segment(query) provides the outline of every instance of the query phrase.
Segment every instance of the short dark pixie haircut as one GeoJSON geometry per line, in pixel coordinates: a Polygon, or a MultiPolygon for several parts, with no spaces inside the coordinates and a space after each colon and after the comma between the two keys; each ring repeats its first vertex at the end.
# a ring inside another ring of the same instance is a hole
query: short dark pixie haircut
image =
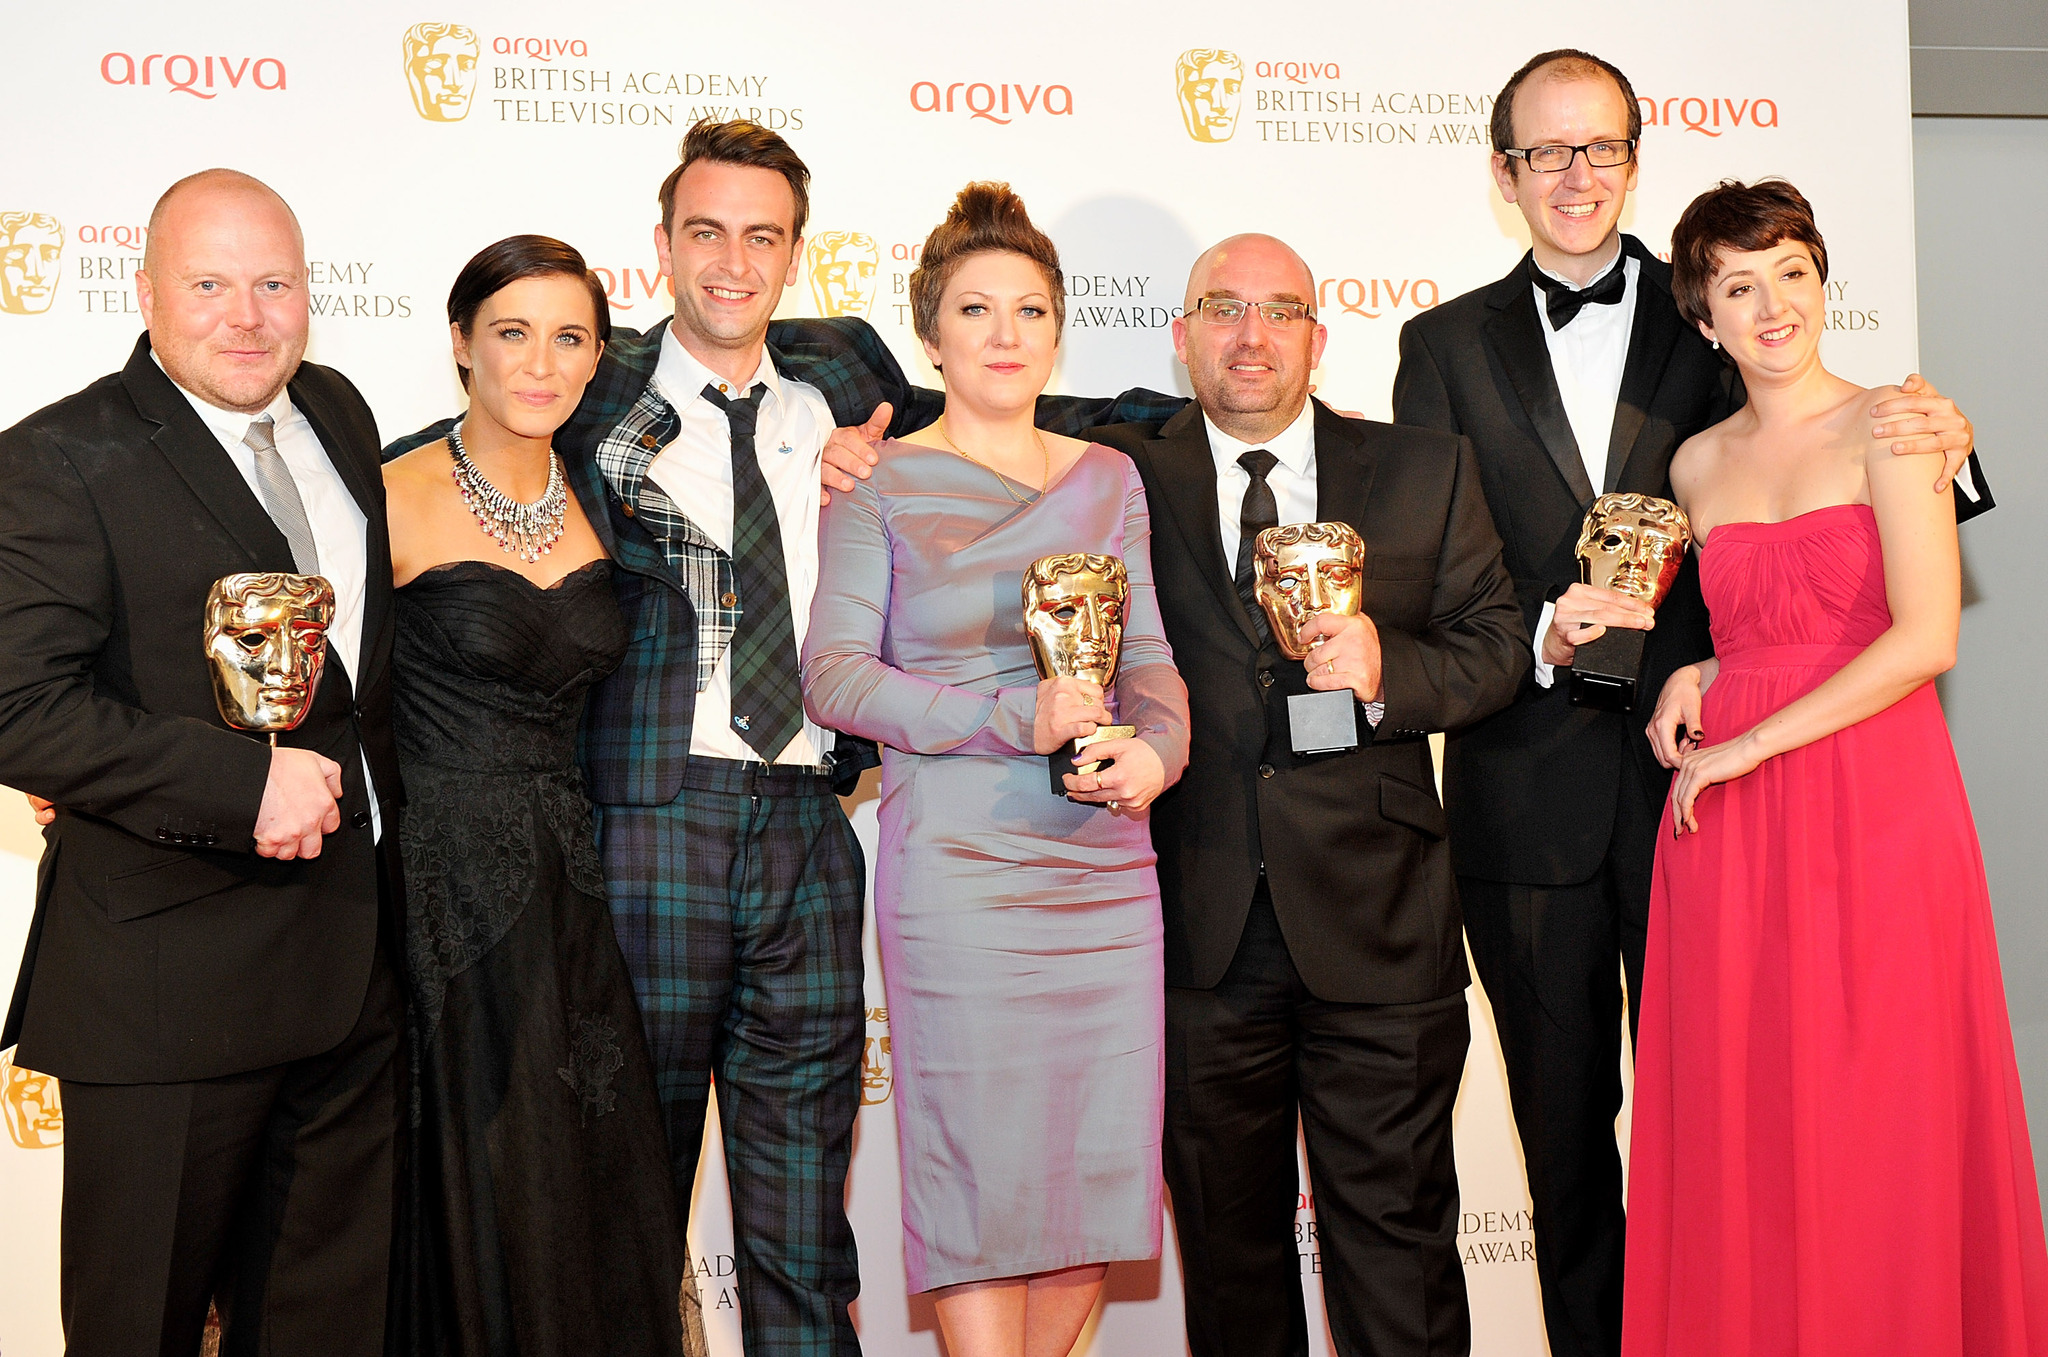
{"type": "Polygon", "coordinates": [[[743,118],[719,123],[708,118],[701,119],[688,130],[679,148],[679,165],[664,179],[658,193],[664,231],[672,231],[676,189],[684,172],[697,161],[767,169],[782,175],[790,186],[795,205],[792,239],[802,237],[808,219],[810,173],[804,162],[780,135],[743,118]]]}
{"type": "Polygon", "coordinates": [[[1767,178],[1748,185],[1727,178],[1692,201],[1682,215],[1672,235],[1673,295],[1681,313],[1688,321],[1710,325],[1709,294],[1724,251],[1749,252],[1766,250],[1786,241],[1800,242],[1810,249],[1821,282],[1825,283],[1828,273],[1827,252],[1808,201],[1798,189],[1783,179],[1767,178]]]}
{"type": "Polygon", "coordinates": [[[1032,223],[1022,199],[1005,182],[977,181],[968,184],[957,196],[946,217],[927,237],[908,285],[914,331],[923,341],[936,345],[938,318],[943,294],[952,275],[966,258],[983,253],[1016,253],[1034,262],[1044,274],[1057,328],[1063,329],[1066,310],[1066,292],[1057,250],[1052,240],[1032,223]]]}
{"type": "MultiPolygon", "coordinates": [[[[605,287],[576,249],[559,240],[535,234],[519,234],[498,241],[476,254],[460,271],[449,294],[447,309],[450,322],[457,326],[466,339],[471,336],[475,319],[484,301],[508,285],[523,279],[552,275],[570,276],[586,284],[594,308],[596,338],[601,342],[609,342],[612,326],[605,287]]],[[[465,390],[472,382],[469,368],[457,366],[465,390]]]]}
{"type": "MultiPolygon", "coordinates": [[[[1493,151],[1497,154],[1515,146],[1512,116],[1514,99],[1519,89],[1532,74],[1553,63],[1559,65],[1557,70],[1545,73],[1546,78],[1583,79],[1605,75],[1613,80],[1627,105],[1627,138],[1633,142],[1640,140],[1642,123],[1640,106],[1631,83],[1622,71],[1602,58],[1578,49],[1555,49],[1534,56],[1512,75],[1496,98],[1491,115],[1490,132],[1493,151]]],[[[1511,167],[1518,165],[1518,158],[1510,157],[1511,167]]]]}

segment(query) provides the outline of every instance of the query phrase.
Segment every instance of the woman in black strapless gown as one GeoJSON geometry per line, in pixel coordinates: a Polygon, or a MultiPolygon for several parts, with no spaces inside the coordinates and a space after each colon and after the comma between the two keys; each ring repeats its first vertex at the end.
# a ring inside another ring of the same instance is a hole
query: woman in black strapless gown
{"type": "Polygon", "coordinates": [[[401,1350],[424,1357],[663,1357],[686,1351],[677,1298],[689,1273],[653,1073],[632,988],[606,903],[591,811],[574,758],[586,693],[620,663],[628,641],[600,546],[546,442],[575,406],[605,338],[604,300],[573,249],[539,237],[515,237],[483,251],[459,276],[449,306],[472,407],[455,435],[386,465],[396,588],[394,723],[407,799],[399,826],[405,885],[405,945],[412,1002],[413,1152],[398,1318],[401,1350]]]}

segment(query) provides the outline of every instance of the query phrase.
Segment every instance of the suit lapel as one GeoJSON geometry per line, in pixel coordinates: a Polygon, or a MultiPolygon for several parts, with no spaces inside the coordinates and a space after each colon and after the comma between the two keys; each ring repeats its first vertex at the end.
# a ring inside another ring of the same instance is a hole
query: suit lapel
{"type": "Polygon", "coordinates": [[[1317,520],[1346,522],[1363,535],[1362,521],[1376,471],[1376,459],[1353,424],[1318,401],[1316,407],[1315,438],[1317,473],[1317,520]]]}
{"type": "Polygon", "coordinates": [[[1553,464],[1581,507],[1590,505],[1595,496],[1580,451],[1563,406],[1534,299],[1534,288],[1520,265],[1496,286],[1489,300],[1501,304],[1485,323],[1484,332],[1553,464]]]}
{"type": "Polygon", "coordinates": [[[1172,520],[1198,573],[1207,581],[1220,606],[1255,648],[1261,643],[1221,556],[1222,544],[1215,465],[1199,405],[1191,403],[1160,429],[1161,437],[1148,443],[1146,450],[1155,467],[1164,502],[1152,506],[1155,518],[1163,516],[1172,520]]]}
{"type": "Polygon", "coordinates": [[[224,448],[152,357],[146,333],[139,341],[123,373],[123,381],[141,416],[159,426],[151,440],[188,487],[246,554],[251,570],[293,569],[290,547],[224,448]]]}
{"type": "MultiPolygon", "coordinates": [[[[1658,281],[1648,263],[1639,263],[1634,314],[1607,459],[1605,491],[1610,492],[1630,482],[1627,471],[1646,424],[1648,410],[1685,328],[1670,294],[1658,281]]],[[[1624,237],[1625,249],[1646,262],[1652,259],[1632,237],[1624,237]]]]}

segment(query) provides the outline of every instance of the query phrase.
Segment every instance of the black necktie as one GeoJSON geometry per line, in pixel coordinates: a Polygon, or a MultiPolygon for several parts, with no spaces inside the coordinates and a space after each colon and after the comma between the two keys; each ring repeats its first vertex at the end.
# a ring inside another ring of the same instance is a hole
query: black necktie
{"type": "Polygon", "coordinates": [[[1536,266],[1532,255],[1529,270],[1531,278],[1546,294],[1546,309],[1552,330],[1561,330],[1571,324],[1586,305],[1617,305],[1624,296],[1626,285],[1626,260],[1619,260],[1599,281],[1584,289],[1577,289],[1552,277],[1536,266]]]}
{"type": "Polygon", "coordinates": [[[743,398],[729,399],[714,385],[705,386],[703,397],[724,410],[730,427],[734,501],[732,561],[741,614],[730,646],[731,727],[766,762],[771,762],[802,729],[803,711],[799,668],[780,522],[756,455],[755,434],[764,385],[755,385],[743,398]]]}
{"type": "Polygon", "coordinates": [[[1261,531],[1278,525],[1277,500],[1266,478],[1278,461],[1270,451],[1259,449],[1242,454],[1236,461],[1248,474],[1249,481],[1240,509],[1240,538],[1235,561],[1234,578],[1237,591],[1262,641],[1271,639],[1270,626],[1256,595],[1254,569],[1254,541],[1261,531]]]}

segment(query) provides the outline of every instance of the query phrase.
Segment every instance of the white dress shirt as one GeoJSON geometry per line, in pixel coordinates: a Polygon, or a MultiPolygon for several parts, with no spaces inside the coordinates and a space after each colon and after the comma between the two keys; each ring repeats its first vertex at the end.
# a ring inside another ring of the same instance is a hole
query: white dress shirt
{"type": "MultiPolygon", "coordinates": [[[[1250,483],[1250,475],[1237,461],[1244,453],[1262,448],[1273,454],[1277,462],[1266,478],[1277,505],[1277,523],[1282,525],[1318,521],[1316,460],[1314,436],[1315,406],[1307,401],[1298,417],[1273,439],[1261,444],[1245,443],[1222,431],[1204,411],[1203,417],[1216,470],[1220,536],[1224,553],[1226,574],[1233,576],[1241,533],[1242,500],[1250,483]]],[[[1369,722],[1377,728],[1383,716],[1384,703],[1367,701],[1363,705],[1369,722]]]]}
{"type": "MultiPolygon", "coordinates": [[[[1584,285],[1590,288],[1618,267],[1625,269],[1625,288],[1620,302],[1610,305],[1586,305],[1563,330],[1551,328],[1544,289],[1532,282],[1531,286],[1560,396],[1591,486],[1597,497],[1606,484],[1612,430],[1630,342],[1640,271],[1640,263],[1620,250],[1618,238],[1616,258],[1584,285]]],[[[1533,639],[1536,683],[1547,688],[1554,682],[1554,668],[1543,661],[1542,643],[1555,611],[1554,603],[1545,603],[1533,639]]],[[[1544,274],[1569,286],[1571,281],[1545,268],[1544,274]]]]}
{"type": "MultiPolygon", "coordinates": [[[[229,456],[261,506],[262,497],[256,476],[255,451],[244,442],[251,425],[266,414],[273,420],[273,440],[295,482],[314,536],[321,574],[334,588],[336,607],[327,635],[329,659],[341,665],[354,685],[360,675],[367,577],[366,516],[345,484],[308,420],[294,408],[285,389],[265,409],[251,416],[213,406],[180,386],[180,391],[229,456]]],[[[374,836],[381,838],[381,816],[366,754],[362,762],[374,836]]]]}
{"type": "MultiPolygon", "coordinates": [[[[735,516],[730,425],[725,411],[702,397],[707,384],[736,399],[757,384],[765,385],[756,425],[756,456],[779,518],[796,648],[801,653],[818,576],[822,449],[835,424],[826,401],[813,386],[778,374],[765,350],[752,381],[738,388],[703,365],[685,349],[670,326],[664,333],[652,385],[675,411],[681,428],[648,466],[646,475],[723,551],[731,552],[735,516]]],[[[731,726],[731,646],[727,647],[709,682],[697,695],[690,755],[759,763],[761,757],[731,726]]],[[[806,716],[801,730],[771,762],[779,764],[820,766],[831,746],[829,735],[806,716]]]]}
{"type": "Polygon", "coordinates": [[[1266,479],[1276,499],[1278,524],[1317,522],[1317,489],[1314,435],[1314,407],[1311,401],[1289,426],[1267,443],[1245,443],[1223,432],[1204,411],[1203,416],[1216,469],[1220,532],[1227,575],[1233,573],[1241,535],[1240,526],[1243,499],[1251,477],[1237,461],[1243,454],[1263,447],[1278,460],[1266,479]]]}

